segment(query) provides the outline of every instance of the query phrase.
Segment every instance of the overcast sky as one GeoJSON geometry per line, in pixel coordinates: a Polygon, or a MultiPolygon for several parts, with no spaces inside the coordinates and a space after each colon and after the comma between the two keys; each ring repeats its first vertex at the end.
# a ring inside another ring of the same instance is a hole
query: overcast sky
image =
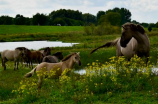
{"type": "Polygon", "coordinates": [[[141,23],[143,22],[150,23],[154,23],[158,22],[158,0],[0,0],[0,16],[3,15],[7,15],[15,18],[16,14],[20,14],[26,17],[31,17],[37,13],[41,13],[48,14],[55,10],[63,9],[67,9],[78,10],[83,13],[89,13],[95,15],[96,15],[98,11],[107,11],[105,10],[116,8],[114,7],[124,8],[128,9],[131,13],[132,15],[131,19],[134,20],[135,20],[141,23]]]}

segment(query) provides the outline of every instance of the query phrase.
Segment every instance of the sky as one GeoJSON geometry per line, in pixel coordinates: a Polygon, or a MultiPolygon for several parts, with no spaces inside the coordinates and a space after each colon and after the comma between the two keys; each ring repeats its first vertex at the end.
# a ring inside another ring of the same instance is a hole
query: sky
{"type": "Polygon", "coordinates": [[[95,15],[95,17],[99,10],[100,11],[107,11],[108,9],[112,9],[116,7],[121,8],[125,8],[127,9],[132,13],[131,20],[135,20],[141,23],[143,22],[148,23],[154,23],[158,22],[158,0],[0,0],[0,16],[4,15],[8,15],[9,16],[14,17],[18,14],[22,15],[25,17],[32,17],[37,13],[42,13],[47,15],[53,11],[55,11],[61,9],[65,9],[78,10],[83,13],[89,13],[95,15]]]}

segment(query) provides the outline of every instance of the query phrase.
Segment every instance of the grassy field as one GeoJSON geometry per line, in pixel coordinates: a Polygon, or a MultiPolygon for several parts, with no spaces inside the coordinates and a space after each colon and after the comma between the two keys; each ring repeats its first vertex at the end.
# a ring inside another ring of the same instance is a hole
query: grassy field
{"type": "Polygon", "coordinates": [[[29,26],[19,25],[21,26],[17,25],[0,25],[0,35],[13,34],[19,34],[32,33],[30,34],[35,33],[47,33],[45,34],[49,33],[60,32],[77,31],[83,31],[83,26],[29,26]]]}
{"type": "Polygon", "coordinates": [[[116,55],[116,47],[104,48],[99,50],[89,56],[90,51],[95,48],[102,45],[107,42],[115,39],[121,36],[119,34],[113,35],[100,35],[102,36],[94,35],[86,35],[84,32],[84,27],[78,26],[79,27],[51,26],[0,26],[0,39],[4,41],[12,41],[35,40],[58,40],[66,42],[76,42],[81,43],[72,47],[52,47],[51,52],[52,54],[58,51],[62,51],[65,57],[70,52],[80,52],[81,60],[82,64],[79,68],[78,64],[74,66],[74,70],[86,69],[87,73],[84,75],[80,75],[72,72],[69,76],[65,75],[61,78],[66,78],[63,80],[60,78],[56,80],[52,79],[45,79],[42,88],[41,92],[37,92],[36,86],[37,80],[37,76],[36,74],[32,77],[28,79],[23,78],[24,75],[32,69],[25,67],[20,64],[19,70],[13,71],[14,62],[7,62],[7,69],[5,72],[0,64],[0,103],[5,104],[14,104],[18,103],[27,104],[63,104],[103,104],[107,103],[120,104],[154,104],[158,103],[158,88],[158,78],[155,74],[151,72],[153,66],[155,67],[158,65],[157,60],[158,32],[156,28],[153,32],[147,32],[149,37],[151,46],[150,57],[150,62],[148,67],[144,66],[141,59],[137,58],[132,61],[129,66],[124,59],[120,59],[119,63],[112,57],[116,55]],[[139,69],[146,70],[146,72],[136,72],[133,70],[141,70],[139,69]],[[89,69],[96,73],[89,73],[89,69]],[[100,72],[101,70],[102,74],[95,74],[100,72]],[[108,72],[102,69],[108,69],[108,72]],[[112,69],[116,69],[116,71],[112,69]],[[113,66],[113,68],[110,67],[113,66]]]}

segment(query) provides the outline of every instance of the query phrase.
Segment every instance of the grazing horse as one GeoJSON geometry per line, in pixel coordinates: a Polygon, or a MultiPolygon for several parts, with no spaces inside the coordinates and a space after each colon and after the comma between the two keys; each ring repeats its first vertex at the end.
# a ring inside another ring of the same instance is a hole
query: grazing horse
{"type": "Polygon", "coordinates": [[[27,65],[28,63],[30,68],[30,62],[33,69],[33,64],[32,64],[34,59],[36,61],[40,64],[42,62],[43,56],[41,52],[39,51],[30,51],[30,50],[26,48],[24,51],[24,55],[23,56],[25,60],[27,63],[27,65]]]}
{"type": "Polygon", "coordinates": [[[51,55],[51,49],[48,47],[47,46],[44,50],[40,50],[40,51],[43,55],[44,57],[50,55],[51,55]]]}
{"type": "MultiPolygon", "coordinates": [[[[76,62],[78,65],[82,65],[81,64],[79,53],[73,53],[68,55],[63,59],[62,60],[62,61],[58,63],[50,63],[44,62],[38,65],[31,71],[27,73],[24,77],[29,77],[33,76],[33,75],[35,71],[38,72],[43,69],[45,68],[45,71],[48,73],[46,74],[53,72],[51,71],[55,71],[55,74],[54,74],[50,77],[55,78],[59,78],[60,75],[61,77],[62,72],[66,69],[72,69],[72,68],[76,62]]],[[[38,78],[39,78],[38,83],[38,89],[41,89],[42,82],[43,78],[44,77],[39,75],[38,78]]]]}
{"type": "Polygon", "coordinates": [[[145,56],[146,58],[146,66],[149,58],[150,44],[147,34],[146,34],[144,29],[140,24],[136,25],[132,23],[125,23],[123,26],[122,24],[123,30],[121,37],[122,38],[119,38],[111,42],[107,42],[107,43],[93,50],[92,50],[90,54],[91,54],[96,51],[96,50],[100,48],[114,46],[116,45],[116,55],[119,56],[123,56],[127,57],[128,61],[129,60],[135,55],[139,56],[137,57],[141,57],[145,56]]]}
{"type": "Polygon", "coordinates": [[[57,63],[59,58],[61,61],[63,58],[62,52],[56,52],[56,53],[51,56],[52,55],[45,56],[42,61],[43,62],[53,63],[57,63]]]}
{"type": "Polygon", "coordinates": [[[22,47],[18,47],[16,48],[14,49],[16,50],[6,50],[2,51],[1,55],[2,63],[2,68],[3,66],[5,71],[6,69],[6,65],[5,64],[8,60],[13,61],[14,61],[14,71],[17,65],[17,71],[18,69],[19,60],[24,52],[24,48],[22,47]]]}

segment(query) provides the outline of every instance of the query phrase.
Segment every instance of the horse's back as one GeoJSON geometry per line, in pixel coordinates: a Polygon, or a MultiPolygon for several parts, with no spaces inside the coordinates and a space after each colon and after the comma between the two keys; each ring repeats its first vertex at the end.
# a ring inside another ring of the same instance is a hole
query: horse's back
{"type": "Polygon", "coordinates": [[[49,71],[52,69],[55,70],[59,68],[61,68],[61,63],[52,63],[42,62],[42,63],[38,65],[36,71],[38,71],[45,68],[48,72],[49,71]]]}
{"type": "Polygon", "coordinates": [[[35,58],[42,57],[42,53],[39,51],[32,51],[31,53],[33,58],[35,58]]]}
{"type": "Polygon", "coordinates": [[[59,62],[58,61],[58,59],[54,56],[49,55],[44,57],[42,62],[55,63],[59,62]]]}
{"type": "Polygon", "coordinates": [[[12,50],[6,50],[2,51],[1,55],[2,59],[6,58],[9,59],[13,59],[14,57],[14,51],[12,50]]]}

